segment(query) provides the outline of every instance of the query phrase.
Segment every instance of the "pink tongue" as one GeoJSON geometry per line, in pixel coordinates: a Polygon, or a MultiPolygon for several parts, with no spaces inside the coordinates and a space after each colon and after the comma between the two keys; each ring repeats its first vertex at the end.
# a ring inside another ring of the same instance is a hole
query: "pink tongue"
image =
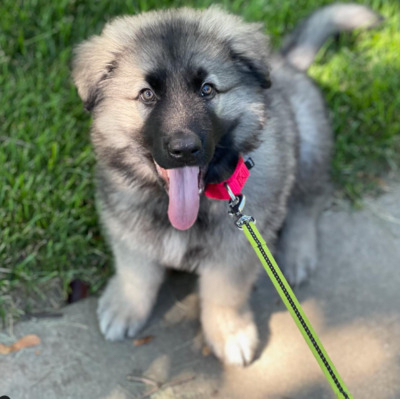
{"type": "Polygon", "coordinates": [[[176,228],[180,230],[185,230],[190,228],[196,221],[199,209],[199,192],[198,183],[199,167],[182,167],[184,168],[171,169],[167,170],[169,181],[169,205],[168,214],[171,224],[176,228]]]}

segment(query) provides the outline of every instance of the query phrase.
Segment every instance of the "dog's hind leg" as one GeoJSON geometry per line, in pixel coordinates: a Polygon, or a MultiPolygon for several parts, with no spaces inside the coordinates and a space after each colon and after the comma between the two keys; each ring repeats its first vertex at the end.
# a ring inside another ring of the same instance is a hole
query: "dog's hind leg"
{"type": "Polygon", "coordinates": [[[279,237],[277,259],[279,264],[283,269],[285,275],[291,285],[298,285],[305,281],[308,277],[316,268],[318,264],[318,219],[321,212],[326,204],[326,195],[321,193],[320,195],[300,197],[296,195],[290,200],[288,212],[285,222],[279,237]]]}
{"type": "Polygon", "coordinates": [[[288,205],[288,213],[279,237],[277,258],[285,272],[286,277],[292,285],[297,285],[305,281],[311,272],[316,269],[318,262],[318,239],[317,224],[319,216],[327,203],[331,187],[329,176],[330,172],[331,152],[333,142],[331,129],[322,97],[310,80],[298,76],[293,85],[290,99],[299,133],[298,156],[298,163],[295,184],[288,205]]]}

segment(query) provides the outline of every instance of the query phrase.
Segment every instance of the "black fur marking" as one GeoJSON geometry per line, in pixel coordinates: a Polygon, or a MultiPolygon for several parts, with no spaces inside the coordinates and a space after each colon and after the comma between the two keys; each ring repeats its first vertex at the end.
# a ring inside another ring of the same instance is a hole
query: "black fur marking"
{"type": "Polygon", "coordinates": [[[135,176],[133,172],[128,164],[124,162],[125,155],[128,149],[126,148],[122,148],[124,149],[112,150],[111,149],[110,153],[107,158],[107,162],[110,167],[116,170],[125,177],[131,179],[135,179],[135,176]]]}
{"type": "Polygon", "coordinates": [[[90,112],[91,111],[104,99],[102,91],[96,84],[95,86],[90,89],[87,99],[84,103],[84,108],[85,110],[90,112]]]}
{"type": "Polygon", "coordinates": [[[106,70],[108,75],[109,75],[118,67],[118,63],[117,59],[114,59],[114,60],[110,62],[110,63],[106,65],[106,70]]]}
{"type": "Polygon", "coordinates": [[[195,92],[198,92],[201,88],[202,84],[206,82],[206,77],[207,79],[208,74],[206,70],[202,68],[198,68],[197,72],[193,77],[191,81],[191,83],[195,92]]]}
{"type": "Polygon", "coordinates": [[[232,132],[238,124],[239,120],[234,120],[229,126],[225,135],[221,139],[215,149],[214,155],[209,165],[205,178],[205,184],[214,183],[219,183],[229,178],[233,173],[236,167],[239,157],[239,151],[235,148],[232,132]]]}
{"type": "MultiPolygon", "coordinates": [[[[149,84],[156,94],[161,97],[165,95],[168,89],[166,85],[167,85],[167,80],[168,74],[165,69],[159,69],[145,75],[145,79],[149,84]]],[[[182,74],[182,79],[186,82],[187,86],[191,87],[194,93],[199,93],[200,89],[206,78],[208,74],[203,68],[199,68],[195,73],[191,73],[191,71],[186,71],[186,73],[182,74]]]]}
{"type": "Polygon", "coordinates": [[[159,69],[150,73],[145,76],[145,80],[146,80],[157,95],[162,96],[165,94],[166,88],[166,83],[167,73],[165,69],[159,69]]]}

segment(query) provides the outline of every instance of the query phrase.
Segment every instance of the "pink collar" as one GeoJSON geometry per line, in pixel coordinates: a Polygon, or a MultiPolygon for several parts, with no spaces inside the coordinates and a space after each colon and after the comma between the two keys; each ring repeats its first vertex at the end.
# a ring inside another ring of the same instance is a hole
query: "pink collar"
{"type": "Polygon", "coordinates": [[[230,178],[220,183],[210,184],[207,185],[204,192],[206,196],[212,199],[223,200],[230,200],[230,197],[225,187],[226,182],[232,190],[233,194],[237,195],[241,194],[241,192],[247,180],[250,175],[249,170],[253,165],[253,163],[251,160],[250,166],[247,166],[248,161],[245,163],[241,155],[235,170],[230,178]]]}

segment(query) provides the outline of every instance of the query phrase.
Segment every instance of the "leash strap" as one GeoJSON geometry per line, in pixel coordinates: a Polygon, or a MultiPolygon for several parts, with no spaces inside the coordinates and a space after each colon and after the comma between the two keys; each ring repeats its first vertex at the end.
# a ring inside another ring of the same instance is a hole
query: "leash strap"
{"type": "Polygon", "coordinates": [[[311,324],[307,318],[291,288],[281,271],[255,225],[254,217],[242,215],[242,211],[244,206],[244,195],[235,196],[230,189],[229,185],[225,186],[231,198],[229,204],[231,208],[230,215],[238,218],[236,222],[237,227],[242,230],[256,253],[271,280],[303,336],[336,395],[340,399],[353,399],[315,332],[311,324]]]}

